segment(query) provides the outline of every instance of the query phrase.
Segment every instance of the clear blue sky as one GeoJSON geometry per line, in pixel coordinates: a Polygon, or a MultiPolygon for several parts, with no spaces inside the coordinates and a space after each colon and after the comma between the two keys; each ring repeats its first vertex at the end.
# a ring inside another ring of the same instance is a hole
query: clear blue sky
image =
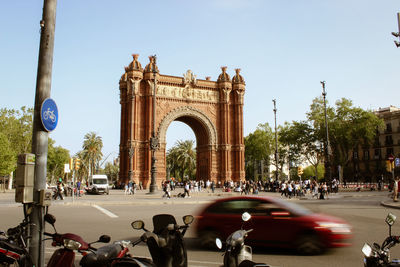
{"type": "MultiPolygon", "coordinates": [[[[163,74],[181,76],[190,68],[200,79],[210,75],[214,81],[221,72],[220,66],[228,66],[228,73],[233,77],[235,68],[241,68],[246,84],[244,115],[244,131],[246,135],[255,130],[258,124],[267,122],[273,127],[274,119],[272,98],[277,100],[277,121],[280,126],[286,121],[303,120],[313,98],[320,96],[322,91],[320,81],[326,80],[327,97],[330,104],[343,97],[353,100],[354,105],[368,110],[391,105],[400,106],[399,74],[400,48],[395,47],[391,31],[398,31],[396,13],[400,11],[400,2],[396,0],[375,1],[369,0],[214,0],[192,1],[188,0],[172,1],[163,0],[147,1],[121,0],[58,0],[51,97],[57,102],[60,116],[58,126],[50,135],[56,143],[70,150],[72,155],[81,149],[84,135],[92,130],[102,137],[104,145],[103,154],[114,158],[118,156],[120,123],[119,79],[132,59],[131,54],[138,53],[143,66],[147,64],[149,55],[157,54],[159,70],[163,74]]],[[[0,91],[1,107],[18,109],[22,106],[34,106],[34,100],[40,35],[39,31],[42,14],[43,0],[19,0],[15,1],[0,1],[0,91]]],[[[195,139],[189,128],[174,122],[168,131],[167,140],[169,147],[179,139],[195,139]]]]}

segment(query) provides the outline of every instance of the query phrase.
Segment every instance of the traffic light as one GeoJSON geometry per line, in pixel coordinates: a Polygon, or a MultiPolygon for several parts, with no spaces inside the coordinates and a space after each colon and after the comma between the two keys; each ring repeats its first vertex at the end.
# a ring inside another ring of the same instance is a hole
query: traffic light
{"type": "Polygon", "coordinates": [[[297,174],[298,172],[298,176],[301,176],[303,173],[303,169],[300,165],[298,168],[297,174]]]}
{"type": "Polygon", "coordinates": [[[75,170],[79,170],[80,166],[80,160],[81,159],[77,158],[75,160],[75,170]]]}
{"type": "Polygon", "coordinates": [[[74,159],[72,158],[70,158],[69,163],[69,169],[72,170],[74,166],[74,159]]]}
{"type": "Polygon", "coordinates": [[[386,160],[386,170],[389,172],[393,171],[392,170],[392,162],[390,160],[386,160]]]}

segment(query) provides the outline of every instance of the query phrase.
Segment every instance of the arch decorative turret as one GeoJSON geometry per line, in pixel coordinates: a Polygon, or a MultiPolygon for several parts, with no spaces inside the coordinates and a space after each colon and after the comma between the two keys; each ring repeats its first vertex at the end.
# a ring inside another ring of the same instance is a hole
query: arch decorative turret
{"type": "Polygon", "coordinates": [[[160,142],[160,146],[156,152],[157,184],[166,179],[166,133],[168,128],[173,121],[181,121],[188,125],[195,132],[197,148],[196,179],[220,181],[231,180],[236,181],[244,179],[244,148],[243,125],[243,99],[245,88],[244,78],[239,74],[241,69],[236,69],[236,74],[231,80],[226,67],[222,67],[222,72],[218,77],[217,81],[211,81],[210,76],[203,80],[198,78],[190,69],[181,77],[160,74],[159,70],[153,57],[149,57],[150,61],[144,69],[138,60],[138,55],[134,53],[132,61],[125,70],[119,82],[120,92],[121,115],[120,156],[120,182],[125,183],[132,179],[137,183],[142,182],[145,188],[150,184],[151,155],[150,144],[153,121],[153,110],[155,110],[155,134],[160,142]],[[157,78],[156,90],[154,90],[154,78],[157,78]],[[155,109],[153,109],[153,100],[155,96],[155,109]]]}

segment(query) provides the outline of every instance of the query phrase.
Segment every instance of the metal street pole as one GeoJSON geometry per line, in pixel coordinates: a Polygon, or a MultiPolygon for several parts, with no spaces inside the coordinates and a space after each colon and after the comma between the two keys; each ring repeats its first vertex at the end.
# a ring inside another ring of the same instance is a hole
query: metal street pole
{"type": "Polygon", "coordinates": [[[32,212],[29,216],[31,221],[30,232],[31,238],[29,244],[29,252],[32,258],[33,264],[38,267],[44,266],[44,244],[43,240],[44,216],[44,207],[39,205],[40,199],[40,191],[46,188],[47,159],[48,145],[48,132],[44,130],[41,121],[41,106],[45,99],[50,97],[53,56],[57,0],[44,0],[42,20],[40,21],[41,31],[39,55],[38,64],[35,99],[32,144],[32,153],[36,155],[35,174],[33,196],[33,203],[29,204],[32,208],[32,212]]]}
{"type": "Polygon", "coordinates": [[[152,130],[150,142],[151,156],[151,180],[150,189],[149,193],[153,193],[152,194],[156,193],[157,188],[156,181],[156,175],[157,171],[156,166],[156,162],[155,151],[158,149],[159,145],[159,141],[155,134],[155,130],[156,110],[156,88],[157,84],[156,77],[157,72],[156,67],[156,55],[154,55],[153,58],[154,65],[153,66],[154,83],[152,105],[153,106],[152,113],[152,130]]]}
{"type": "Polygon", "coordinates": [[[129,159],[129,169],[128,173],[129,177],[129,182],[132,181],[132,173],[133,175],[132,166],[132,159],[134,155],[134,150],[131,143],[130,143],[131,141],[129,140],[130,146],[128,151],[129,159]]]}
{"type": "Polygon", "coordinates": [[[276,113],[277,112],[276,103],[276,99],[273,99],[274,107],[273,111],[274,111],[275,129],[275,159],[276,169],[275,176],[275,180],[278,181],[278,170],[279,172],[278,163],[278,148],[277,131],[276,113]]]}
{"type": "Polygon", "coordinates": [[[328,180],[330,183],[332,180],[332,176],[330,162],[330,157],[331,153],[330,149],[329,134],[327,117],[326,98],[326,96],[327,94],[325,90],[325,86],[326,82],[324,81],[319,82],[321,83],[323,89],[322,96],[323,94],[324,106],[325,128],[326,132],[326,139],[324,147],[325,161],[325,180],[328,180]]]}

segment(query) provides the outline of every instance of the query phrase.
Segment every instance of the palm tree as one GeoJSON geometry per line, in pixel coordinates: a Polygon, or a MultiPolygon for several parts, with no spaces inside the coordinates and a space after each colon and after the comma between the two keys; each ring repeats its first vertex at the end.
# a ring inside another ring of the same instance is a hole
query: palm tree
{"type": "Polygon", "coordinates": [[[194,144],[194,140],[188,140],[184,141],[178,140],[175,146],[168,150],[167,157],[167,164],[172,169],[170,170],[176,178],[176,173],[178,173],[182,179],[187,175],[190,177],[194,177],[196,169],[196,150],[193,148],[194,144]]]}
{"type": "Polygon", "coordinates": [[[177,160],[178,164],[181,166],[182,170],[182,176],[187,175],[190,177],[193,177],[196,167],[196,152],[194,148],[193,149],[194,141],[192,140],[188,140],[184,141],[178,141],[177,144],[178,155],[177,160]]]}
{"type": "Polygon", "coordinates": [[[88,132],[84,137],[83,150],[82,152],[83,160],[86,161],[89,168],[89,175],[93,174],[96,166],[97,166],[103,155],[101,151],[103,146],[102,138],[99,136],[94,132],[88,132]]]}
{"type": "Polygon", "coordinates": [[[80,159],[80,165],[78,170],[76,170],[76,180],[80,180],[80,181],[84,180],[81,178],[85,177],[88,177],[89,174],[88,161],[86,161],[82,158],[84,158],[84,152],[82,151],[80,151],[75,154],[74,158],[76,158],[80,159]]]}

